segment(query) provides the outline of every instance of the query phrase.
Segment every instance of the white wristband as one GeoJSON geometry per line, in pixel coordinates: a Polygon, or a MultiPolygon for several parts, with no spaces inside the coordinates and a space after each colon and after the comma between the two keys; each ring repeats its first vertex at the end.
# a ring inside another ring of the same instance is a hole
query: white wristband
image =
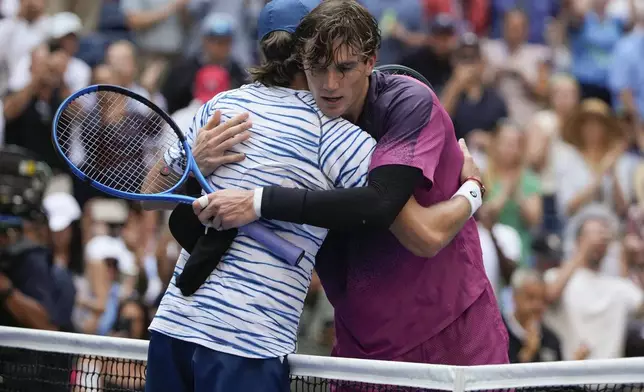
{"type": "Polygon", "coordinates": [[[253,207],[257,217],[260,218],[261,216],[261,209],[263,192],[263,188],[258,188],[254,190],[253,207]]]}
{"type": "Polygon", "coordinates": [[[481,206],[483,202],[481,191],[480,187],[476,181],[469,180],[464,183],[452,197],[462,196],[466,198],[470,204],[471,210],[470,217],[472,217],[481,206]]]}

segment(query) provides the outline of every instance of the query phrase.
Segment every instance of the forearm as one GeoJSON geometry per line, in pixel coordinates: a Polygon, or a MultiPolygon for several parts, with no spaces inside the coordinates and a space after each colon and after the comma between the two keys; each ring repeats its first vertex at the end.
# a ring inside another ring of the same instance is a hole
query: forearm
{"type": "Polygon", "coordinates": [[[458,100],[462,91],[460,84],[455,79],[450,79],[444,89],[442,95],[441,93],[440,101],[443,105],[443,106],[450,116],[453,116],[457,106],[458,100]]]}
{"type": "Polygon", "coordinates": [[[497,252],[499,263],[501,275],[504,281],[509,285],[513,274],[517,267],[515,261],[507,257],[499,245],[497,240],[494,234],[492,229],[490,232],[496,252],[497,252]]]}
{"type": "Polygon", "coordinates": [[[261,205],[261,214],[264,218],[311,225],[330,229],[349,230],[358,228],[367,229],[388,229],[396,217],[412,194],[416,186],[422,180],[422,172],[416,168],[398,165],[390,165],[377,168],[370,173],[368,187],[330,190],[326,191],[311,191],[296,189],[276,187],[264,188],[261,205]]]}
{"type": "Polygon", "coordinates": [[[148,28],[168,18],[176,11],[174,2],[167,6],[157,9],[149,11],[135,12],[126,14],[126,21],[129,28],[133,30],[140,30],[148,28]]]}
{"type": "MultiPolygon", "coordinates": [[[[161,158],[153,168],[147,174],[140,191],[143,194],[156,194],[166,191],[179,182],[181,178],[181,174],[178,174],[167,165],[164,158],[161,158]]],[[[158,201],[141,201],[142,207],[146,210],[171,210],[175,208],[178,203],[158,201]]]]}
{"type": "Polygon", "coordinates": [[[541,198],[537,196],[532,196],[528,198],[523,198],[519,200],[520,214],[522,221],[524,222],[525,226],[531,229],[536,227],[540,225],[542,221],[543,215],[543,207],[541,198]]]}
{"type": "Polygon", "coordinates": [[[572,216],[582,207],[594,199],[597,191],[597,184],[591,184],[581,191],[567,204],[566,208],[566,212],[568,216],[572,216]]]}
{"type": "Polygon", "coordinates": [[[33,299],[25,295],[15,288],[12,293],[7,297],[4,303],[4,307],[16,320],[21,326],[35,329],[48,330],[57,330],[56,326],[52,323],[48,314],[43,306],[33,299]]]}
{"type": "Polygon", "coordinates": [[[576,268],[579,263],[575,258],[565,263],[557,276],[557,279],[552,283],[546,285],[546,299],[549,304],[556,303],[559,299],[569,280],[576,268]]]}
{"type": "Polygon", "coordinates": [[[412,197],[392,224],[391,231],[404,247],[416,255],[422,257],[433,257],[453,239],[470,217],[472,210],[470,202],[464,197],[455,197],[449,200],[427,207],[423,207],[412,197]]]}
{"type": "Polygon", "coordinates": [[[7,121],[11,121],[18,117],[23,113],[27,106],[30,102],[34,95],[35,89],[35,85],[32,83],[20,91],[9,95],[4,99],[4,116],[7,121]]]}
{"type": "Polygon", "coordinates": [[[621,217],[625,216],[627,212],[628,208],[628,203],[617,178],[617,176],[614,176],[613,181],[613,195],[616,213],[621,217]]]}

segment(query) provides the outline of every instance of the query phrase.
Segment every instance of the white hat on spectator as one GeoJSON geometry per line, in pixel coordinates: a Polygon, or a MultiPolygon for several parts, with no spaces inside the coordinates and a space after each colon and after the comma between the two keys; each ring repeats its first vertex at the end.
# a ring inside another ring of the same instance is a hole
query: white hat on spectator
{"type": "Polygon", "coordinates": [[[81,32],[82,28],[82,23],[80,18],[76,14],[69,12],[61,12],[52,16],[49,22],[50,24],[50,37],[54,39],[59,39],[64,37],[69,34],[77,34],[81,32]]]}
{"type": "Polygon", "coordinates": [[[81,210],[79,205],[75,198],[71,194],[62,192],[56,192],[45,197],[43,201],[43,206],[48,217],[50,231],[57,232],[64,230],[73,222],[81,218],[81,210]]]}

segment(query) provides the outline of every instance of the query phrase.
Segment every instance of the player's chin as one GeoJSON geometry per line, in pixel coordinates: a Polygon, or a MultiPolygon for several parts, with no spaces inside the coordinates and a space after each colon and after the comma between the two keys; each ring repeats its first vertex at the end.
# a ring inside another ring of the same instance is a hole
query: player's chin
{"type": "Polygon", "coordinates": [[[329,117],[333,118],[342,116],[346,110],[346,106],[343,101],[345,99],[333,100],[328,100],[323,97],[318,105],[323,114],[329,117]]]}

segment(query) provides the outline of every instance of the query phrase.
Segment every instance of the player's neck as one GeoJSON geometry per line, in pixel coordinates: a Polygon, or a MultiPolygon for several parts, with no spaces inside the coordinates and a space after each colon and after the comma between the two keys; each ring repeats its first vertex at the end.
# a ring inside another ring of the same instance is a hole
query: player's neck
{"type": "Polygon", "coordinates": [[[290,86],[291,89],[296,90],[309,90],[307,81],[304,73],[299,73],[297,74],[296,74],[290,86]]]}

